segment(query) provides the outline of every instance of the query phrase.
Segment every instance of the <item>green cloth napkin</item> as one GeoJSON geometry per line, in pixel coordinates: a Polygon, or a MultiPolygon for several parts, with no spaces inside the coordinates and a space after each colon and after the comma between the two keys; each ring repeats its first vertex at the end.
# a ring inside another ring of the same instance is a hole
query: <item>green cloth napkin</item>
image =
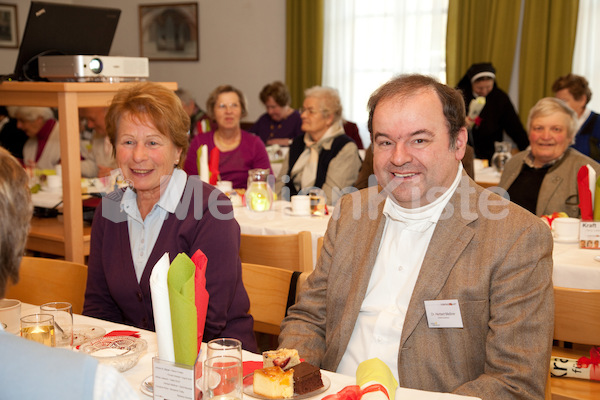
{"type": "Polygon", "coordinates": [[[389,367],[382,361],[378,358],[374,358],[361,362],[357,368],[356,375],[356,382],[363,390],[363,385],[370,382],[373,383],[378,383],[384,386],[388,392],[390,400],[394,400],[396,390],[398,383],[394,377],[389,367]]]}
{"type": "Polygon", "coordinates": [[[197,336],[197,313],[195,303],[195,265],[189,257],[183,253],[179,253],[171,264],[168,273],[167,282],[169,293],[175,360],[175,362],[188,365],[194,365],[198,353],[197,336]]]}
{"type": "Polygon", "coordinates": [[[594,218],[594,221],[600,221],[600,179],[599,177],[596,181],[595,185],[594,206],[593,214],[594,218]]]}

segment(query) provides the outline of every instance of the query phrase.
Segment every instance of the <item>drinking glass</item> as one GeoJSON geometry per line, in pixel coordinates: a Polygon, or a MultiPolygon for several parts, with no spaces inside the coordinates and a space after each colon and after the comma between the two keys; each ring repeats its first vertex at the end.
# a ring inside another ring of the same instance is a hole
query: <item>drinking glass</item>
{"type": "Polygon", "coordinates": [[[219,356],[210,358],[204,361],[203,382],[203,400],[217,399],[220,400],[242,400],[243,379],[242,374],[242,362],[240,358],[229,356],[219,356]]]}
{"type": "Polygon", "coordinates": [[[230,338],[217,338],[219,339],[214,339],[208,342],[207,347],[207,359],[216,357],[225,356],[230,356],[238,358],[242,361],[242,346],[240,341],[236,339],[230,338]]]}
{"type": "Polygon", "coordinates": [[[54,317],[49,314],[31,314],[21,318],[21,336],[25,338],[51,347],[55,347],[55,336],[54,317]]]}
{"type": "Polygon", "coordinates": [[[56,347],[72,348],[73,344],[73,320],[72,305],[67,302],[50,302],[39,307],[42,314],[51,314],[54,318],[56,347]]]}
{"type": "Polygon", "coordinates": [[[321,189],[314,189],[309,191],[310,201],[311,214],[315,216],[325,216],[325,211],[326,199],[324,191],[321,189]]]}

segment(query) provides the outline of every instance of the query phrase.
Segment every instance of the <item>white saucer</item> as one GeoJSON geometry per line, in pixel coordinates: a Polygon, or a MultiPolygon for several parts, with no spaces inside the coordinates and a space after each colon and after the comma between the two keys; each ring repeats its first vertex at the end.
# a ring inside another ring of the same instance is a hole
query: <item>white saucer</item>
{"type": "Polygon", "coordinates": [[[579,241],[579,239],[575,237],[571,238],[560,238],[554,237],[554,241],[558,242],[559,243],[578,243],[579,241]]]}
{"type": "Polygon", "coordinates": [[[288,207],[283,209],[284,214],[291,216],[300,217],[311,217],[311,215],[310,213],[306,214],[297,214],[292,211],[291,208],[288,207]]]}
{"type": "Polygon", "coordinates": [[[150,375],[142,382],[140,386],[140,390],[146,395],[152,397],[153,397],[153,389],[151,392],[150,388],[154,388],[151,386],[153,382],[153,377],[154,376],[150,375]]]}

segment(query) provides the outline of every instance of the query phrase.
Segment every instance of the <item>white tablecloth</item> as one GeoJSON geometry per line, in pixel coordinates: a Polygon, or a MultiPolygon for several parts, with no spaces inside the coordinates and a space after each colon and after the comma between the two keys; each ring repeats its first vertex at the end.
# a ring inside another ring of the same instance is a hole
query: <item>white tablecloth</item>
{"type": "Polygon", "coordinates": [[[316,255],[317,239],[325,234],[333,207],[329,207],[329,215],[321,217],[319,216],[312,217],[296,216],[290,214],[288,208],[291,203],[284,201],[275,201],[271,211],[263,212],[254,212],[244,207],[234,207],[234,215],[240,226],[241,232],[245,234],[264,235],[289,234],[305,231],[311,232],[313,246],[313,265],[316,265],[316,255]]]}
{"type": "MultiPolygon", "coordinates": [[[[79,315],[74,315],[74,325],[83,324],[98,326],[106,330],[107,333],[114,330],[135,330],[140,332],[140,336],[148,342],[148,348],[146,353],[141,357],[139,362],[131,369],[123,373],[128,382],[139,392],[140,399],[146,400],[152,398],[141,392],[140,386],[143,381],[152,374],[152,360],[157,354],[158,349],[155,333],[124,325],[79,315]]],[[[410,389],[398,388],[395,399],[433,400],[468,399],[474,399],[473,397],[469,397],[432,392],[428,392],[410,389]]],[[[327,395],[336,393],[346,386],[355,384],[355,378],[327,371],[321,371],[331,380],[331,386],[327,391],[319,395],[319,399],[327,395]]],[[[39,307],[23,303],[21,313],[24,315],[39,312],[39,307]]],[[[243,355],[244,361],[259,361],[263,359],[261,355],[244,351],[243,355]]],[[[251,397],[244,395],[244,400],[251,400],[251,397]]]]}
{"type": "Polygon", "coordinates": [[[594,256],[600,256],[600,250],[588,249],[580,249],[577,243],[559,243],[555,241],[553,255],[554,264],[553,277],[553,282],[554,286],[582,289],[600,289],[600,262],[594,260],[594,256]]]}
{"type": "Polygon", "coordinates": [[[476,182],[481,185],[488,186],[496,186],[500,181],[501,173],[497,172],[495,168],[491,167],[484,168],[479,168],[481,169],[476,168],[474,172],[476,182]]]}

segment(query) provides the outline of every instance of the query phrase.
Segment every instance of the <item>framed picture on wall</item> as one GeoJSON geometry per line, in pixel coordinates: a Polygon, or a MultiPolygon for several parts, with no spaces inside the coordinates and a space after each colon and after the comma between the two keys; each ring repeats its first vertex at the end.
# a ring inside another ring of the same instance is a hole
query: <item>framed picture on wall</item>
{"type": "Polygon", "coordinates": [[[13,4],[0,3],[0,48],[18,48],[18,38],[17,15],[17,6],[13,4]]]}
{"type": "Polygon", "coordinates": [[[168,4],[157,4],[139,5],[140,54],[142,56],[154,61],[195,61],[199,59],[198,3],[170,3],[168,4]]]}

